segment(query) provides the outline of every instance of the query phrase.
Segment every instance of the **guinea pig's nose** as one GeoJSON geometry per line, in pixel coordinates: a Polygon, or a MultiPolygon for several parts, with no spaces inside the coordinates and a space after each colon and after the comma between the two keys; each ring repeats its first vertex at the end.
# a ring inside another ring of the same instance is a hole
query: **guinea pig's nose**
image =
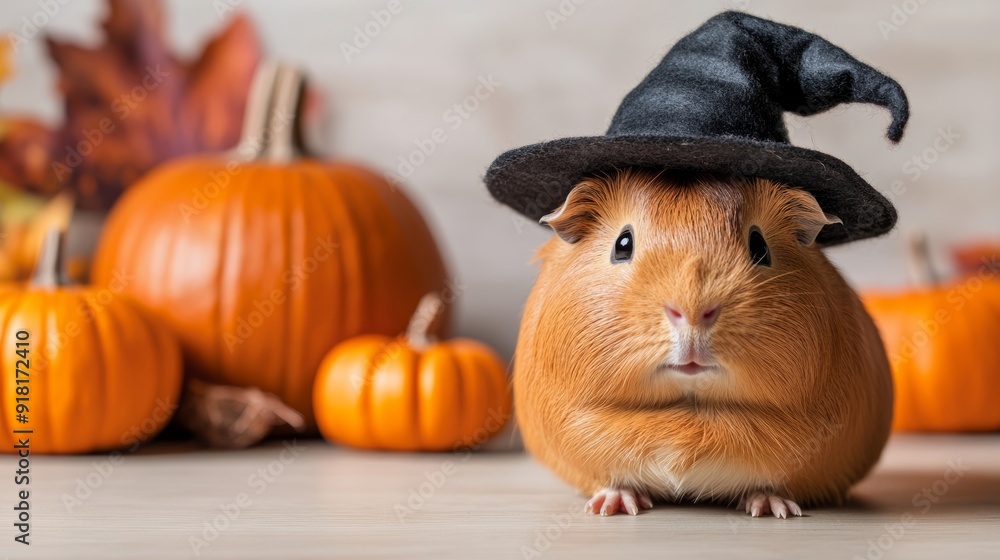
{"type": "Polygon", "coordinates": [[[721,311],[721,306],[715,305],[703,308],[693,314],[687,314],[682,311],[680,307],[670,304],[665,304],[664,307],[669,320],[676,326],[681,326],[687,324],[706,328],[711,326],[716,322],[721,311]]]}

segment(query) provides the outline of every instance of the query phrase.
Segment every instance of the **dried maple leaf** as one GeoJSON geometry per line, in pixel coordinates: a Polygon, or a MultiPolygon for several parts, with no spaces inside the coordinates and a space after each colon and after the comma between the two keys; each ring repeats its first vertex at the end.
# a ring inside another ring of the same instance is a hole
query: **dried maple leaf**
{"type": "Polygon", "coordinates": [[[18,187],[49,196],[66,189],[73,192],[81,208],[106,210],[134,180],[162,161],[187,154],[228,149],[238,141],[246,95],[254,70],[263,54],[250,20],[237,14],[222,32],[209,42],[195,61],[180,61],[165,44],[163,7],[158,0],[108,0],[109,11],[102,24],[105,40],[94,48],[75,45],[46,37],[48,51],[58,70],[58,87],[64,98],[65,120],[58,129],[50,129],[32,119],[0,119],[0,179],[18,187]]]}

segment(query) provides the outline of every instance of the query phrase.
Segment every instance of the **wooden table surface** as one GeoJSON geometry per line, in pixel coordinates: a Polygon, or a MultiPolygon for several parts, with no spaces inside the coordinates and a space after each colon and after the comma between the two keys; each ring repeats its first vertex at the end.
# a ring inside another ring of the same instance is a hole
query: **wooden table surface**
{"type": "MultiPolygon", "coordinates": [[[[31,547],[16,544],[10,518],[15,499],[13,476],[2,476],[0,504],[4,513],[0,558],[361,558],[636,558],[651,557],[744,558],[943,559],[1000,558],[1000,435],[982,436],[898,436],[892,440],[876,472],[856,488],[854,501],[846,508],[807,511],[805,517],[794,519],[752,518],[725,508],[710,506],[662,506],[638,516],[601,518],[582,514],[583,499],[522,452],[483,452],[472,455],[368,453],[344,450],[318,440],[275,442],[246,451],[212,452],[163,443],[120,458],[103,455],[76,457],[31,457],[31,547]]],[[[14,458],[7,456],[0,461],[13,474],[14,458]]]]}

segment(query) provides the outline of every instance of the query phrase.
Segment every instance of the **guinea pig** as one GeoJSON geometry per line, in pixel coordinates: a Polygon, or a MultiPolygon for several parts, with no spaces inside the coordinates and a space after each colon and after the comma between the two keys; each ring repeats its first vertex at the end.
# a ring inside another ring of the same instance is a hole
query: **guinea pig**
{"type": "Polygon", "coordinates": [[[824,212],[808,192],[767,180],[710,176],[687,177],[629,169],[581,181],[570,193],[560,208],[541,219],[558,234],[538,250],[539,276],[525,306],[514,361],[514,386],[518,422],[528,451],[590,498],[584,510],[605,515],[651,508],[654,502],[709,501],[737,506],[756,517],[801,515],[803,507],[842,504],[850,487],[866,475],[878,459],[889,435],[893,395],[890,368],[878,331],[856,295],[814,242],[821,229],[840,220],[824,212]]]}

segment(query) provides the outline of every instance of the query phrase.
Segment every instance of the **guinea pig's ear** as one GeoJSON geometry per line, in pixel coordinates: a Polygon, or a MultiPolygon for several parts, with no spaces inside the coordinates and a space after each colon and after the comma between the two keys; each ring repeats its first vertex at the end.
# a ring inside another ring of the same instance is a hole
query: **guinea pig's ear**
{"type": "Polygon", "coordinates": [[[823,227],[827,225],[843,223],[839,217],[824,212],[815,198],[809,193],[803,190],[796,189],[791,191],[797,203],[798,209],[794,218],[797,223],[797,237],[802,245],[809,246],[813,244],[823,227]]]}
{"type": "Polygon", "coordinates": [[[551,227],[559,237],[568,243],[576,243],[593,227],[597,218],[597,186],[585,180],[570,191],[562,205],[554,211],[542,217],[539,223],[551,227]]]}

